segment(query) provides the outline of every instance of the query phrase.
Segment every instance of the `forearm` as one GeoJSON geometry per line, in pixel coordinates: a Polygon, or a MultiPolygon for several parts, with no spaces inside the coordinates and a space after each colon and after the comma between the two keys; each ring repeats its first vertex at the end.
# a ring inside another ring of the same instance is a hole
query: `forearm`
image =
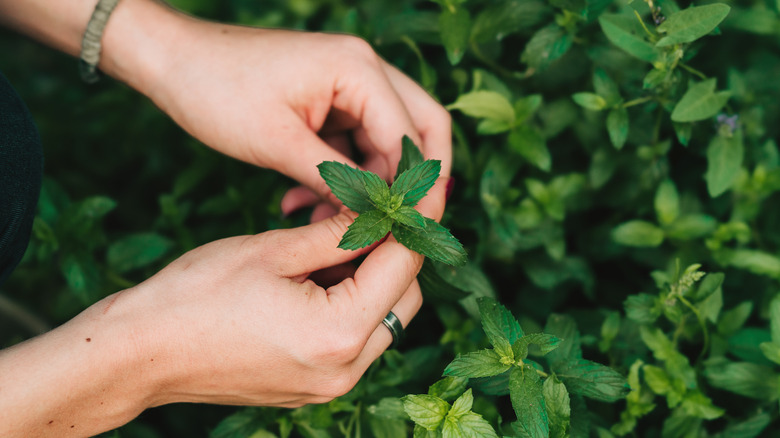
{"type": "MultiPolygon", "coordinates": [[[[181,24],[190,19],[155,0],[121,0],[109,18],[102,40],[102,52],[99,68],[104,72],[129,84],[143,93],[147,93],[164,74],[163,70],[170,57],[171,47],[175,46],[181,24]]],[[[73,56],[78,56],[81,50],[82,37],[98,0],[24,0],[0,0],[0,25],[8,27],[73,56]]]]}
{"type": "Polygon", "coordinates": [[[149,397],[154,392],[150,389],[151,369],[141,358],[144,344],[123,311],[119,311],[103,314],[101,308],[106,309],[106,302],[97,304],[63,326],[38,337],[0,352],[0,437],[73,437],[90,436],[118,427],[132,419],[148,406],[155,404],[149,397]]]}

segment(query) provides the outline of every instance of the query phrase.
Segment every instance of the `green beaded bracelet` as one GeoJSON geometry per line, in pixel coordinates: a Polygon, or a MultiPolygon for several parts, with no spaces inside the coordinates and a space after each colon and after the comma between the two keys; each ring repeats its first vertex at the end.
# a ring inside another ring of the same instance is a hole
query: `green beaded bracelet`
{"type": "Polygon", "coordinates": [[[80,57],[79,67],[81,78],[86,82],[91,84],[97,82],[101,76],[98,73],[97,66],[100,60],[101,50],[101,41],[104,30],[111,13],[120,0],[99,0],[89,21],[83,36],[80,57]]]}

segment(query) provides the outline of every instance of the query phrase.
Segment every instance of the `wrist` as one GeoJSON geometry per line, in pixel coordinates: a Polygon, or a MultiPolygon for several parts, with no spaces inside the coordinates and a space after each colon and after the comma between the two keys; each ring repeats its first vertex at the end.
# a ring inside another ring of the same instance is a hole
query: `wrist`
{"type": "Polygon", "coordinates": [[[165,76],[170,64],[175,57],[177,42],[181,37],[183,26],[192,19],[156,0],[122,0],[116,7],[108,21],[102,37],[102,51],[99,66],[101,71],[129,85],[148,97],[165,76]]]}
{"type": "Polygon", "coordinates": [[[153,371],[146,363],[150,354],[137,328],[142,322],[133,320],[133,313],[112,302],[117,294],[94,305],[61,327],[38,337],[0,352],[0,436],[16,437],[33,436],[48,437],[91,436],[120,426],[130,421],[148,407],[158,404],[155,399],[157,380],[153,371]]]}

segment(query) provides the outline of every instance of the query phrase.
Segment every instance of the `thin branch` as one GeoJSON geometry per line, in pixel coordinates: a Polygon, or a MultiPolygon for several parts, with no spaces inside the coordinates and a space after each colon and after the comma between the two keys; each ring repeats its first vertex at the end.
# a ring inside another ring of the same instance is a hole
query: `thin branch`
{"type": "Polygon", "coordinates": [[[41,318],[31,313],[4,295],[0,294],[0,315],[7,316],[10,320],[14,321],[34,335],[38,335],[46,332],[50,330],[50,326],[41,318]]]}

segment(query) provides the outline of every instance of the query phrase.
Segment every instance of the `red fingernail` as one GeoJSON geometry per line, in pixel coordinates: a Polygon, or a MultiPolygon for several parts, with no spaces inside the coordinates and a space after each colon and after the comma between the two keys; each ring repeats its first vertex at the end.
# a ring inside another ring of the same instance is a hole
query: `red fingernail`
{"type": "Polygon", "coordinates": [[[455,179],[454,177],[450,177],[446,184],[445,197],[446,200],[450,200],[449,199],[452,193],[454,187],[455,179]]]}

